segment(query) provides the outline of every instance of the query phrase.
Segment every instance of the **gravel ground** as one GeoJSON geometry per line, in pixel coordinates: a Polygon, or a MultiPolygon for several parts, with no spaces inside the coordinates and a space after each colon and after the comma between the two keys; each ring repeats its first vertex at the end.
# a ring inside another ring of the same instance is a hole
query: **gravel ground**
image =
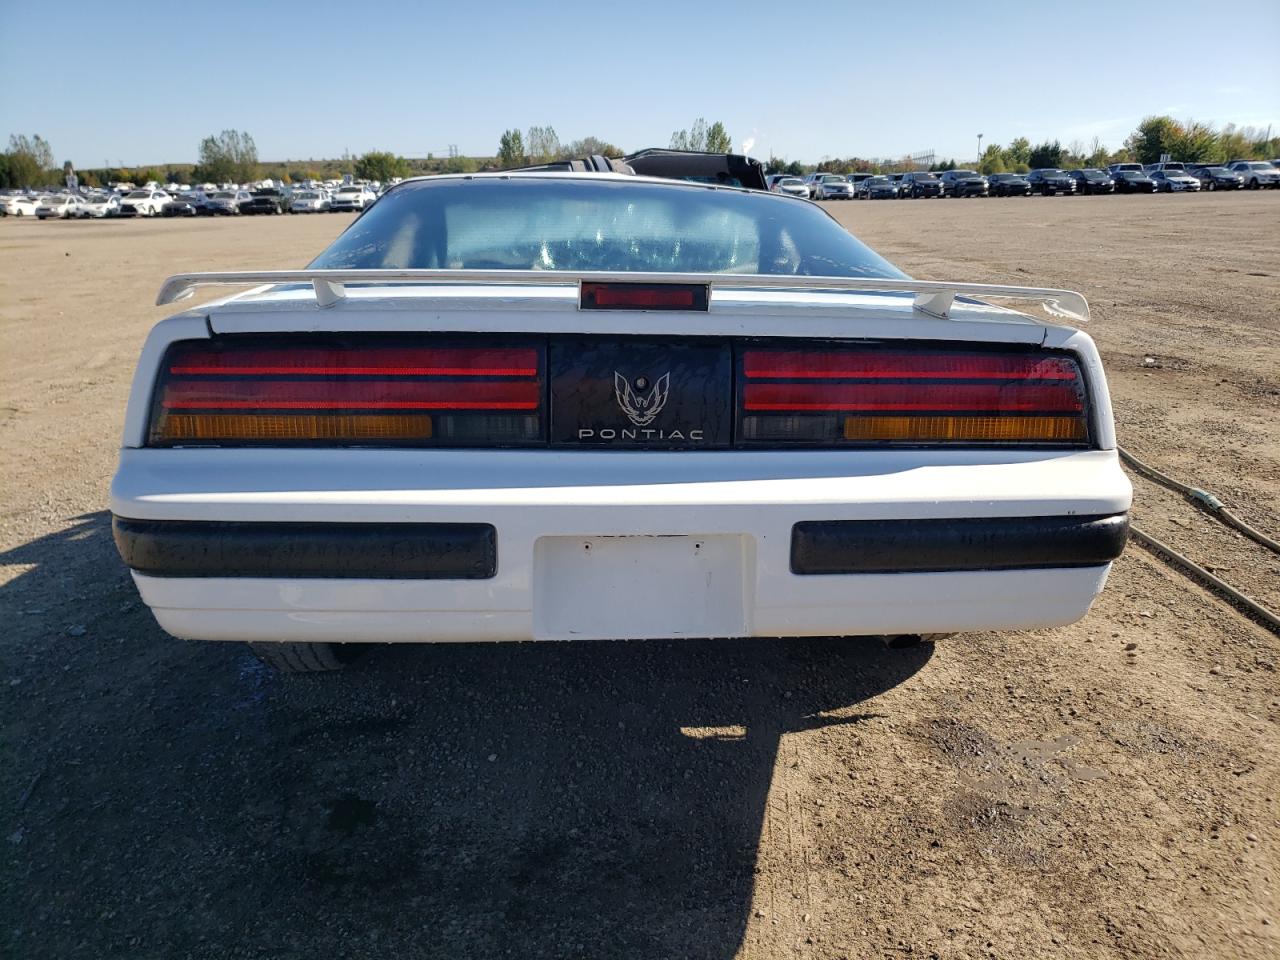
{"type": "MultiPolygon", "coordinates": [[[[897,651],[875,641],[834,639],[376,648],[344,675],[289,680],[266,671],[239,646],[175,642],[158,631],[114,554],[104,502],[132,368],[146,331],[164,312],[149,305],[163,276],[185,269],[302,266],[349,218],[324,216],[188,222],[0,223],[0,614],[7,625],[0,648],[0,954],[17,957],[740,957],[1263,958],[1277,955],[1280,762],[1277,640],[1136,547],[1118,561],[1108,589],[1084,622],[1055,631],[967,635],[897,651]]],[[[1112,384],[1122,442],[1160,468],[1208,487],[1273,536],[1280,528],[1280,193],[1235,195],[842,203],[832,213],[916,276],[1072,287],[1086,293],[1112,384]]],[[[1273,607],[1280,606],[1278,559],[1156,486],[1137,481],[1136,521],[1273,607]]]]}

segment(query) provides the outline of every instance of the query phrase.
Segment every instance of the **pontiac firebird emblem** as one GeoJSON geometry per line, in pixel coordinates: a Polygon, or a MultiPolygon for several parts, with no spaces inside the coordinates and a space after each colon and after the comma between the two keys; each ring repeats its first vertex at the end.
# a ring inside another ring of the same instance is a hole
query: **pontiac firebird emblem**
{"type": "MultiPolygon", "coordinates": [[[[615,370],[615,394],[620,407],[634,425],[641,427],[647,426],[656,418],[666,404],[669,394],[670,372],[665,373],[647,394],[640,396],[634,391],[629,381],[615,370]]],[[[637,378],[636,384],[641,389],[648,385],[645,377],[637,378]]]]}

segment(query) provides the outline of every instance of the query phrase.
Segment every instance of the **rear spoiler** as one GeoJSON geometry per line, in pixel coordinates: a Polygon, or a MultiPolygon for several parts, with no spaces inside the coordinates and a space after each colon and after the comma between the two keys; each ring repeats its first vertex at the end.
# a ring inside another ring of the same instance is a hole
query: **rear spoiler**
{"type": "Polygon", "coordinates": [[[581,271],[424,269],[322,269],[314,270],[219,272],[173,275],[163,282],[155,304],[164,305],[188,298],[198,287],[307,283],[313,287],[318,307],[332,307],[346,298],[345,284],[493,285],[579,287],[584,283],[703,284],[710,290],[811,290],[829,292],[885,292],[914,294],[914,309],[931,317],[948,319],[956,297],[1038,301],[1051,316],[1079,322],[1089,321],[1089,307],[1083,295],[1066,290],[924,280],[748,274],[581,271]]]}

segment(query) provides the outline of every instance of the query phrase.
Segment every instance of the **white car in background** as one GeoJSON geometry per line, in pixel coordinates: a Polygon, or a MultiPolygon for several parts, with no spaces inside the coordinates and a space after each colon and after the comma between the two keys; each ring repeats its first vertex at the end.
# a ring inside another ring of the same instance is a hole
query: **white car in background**
{"type": "Polygon", "coordinates": [[[1280,187],[1280,169],[1265,161],[1237,161],[1230,164],[1228,169],[1242,177],[1245,187],[1249,189],[1269,188],[1280,187]]]}
{"type": "Polygon", "coordinates": [[[99,195],[85,199],[80,203],[79,216],[83,218],[99,218],[112,217],[118,214],[120,203],[119,198],[114,195],[103,196],[99,195]]]}
{"type": "Polygon", "coordinates": [[[290,208],[290,213],[311,213],[328,212],[330,205],[330,201],[326,191],[308,189],[306,190],[295,190],[292,196],[292,204],[290,208]]]}
{"type": "Polygon", "coordinates": [[[20,217],[27,216],[35,216],[40,203],[40,199],[26,195],[10,195],[0,197],[0,215],[20,217]]]}
{"type": "Polygon", "coordinates": [[[366,186],[362,185],[343,185],[332,196],[329,209],[333,212],[348,211],[361,211],[377,199],[377,195],[366,186]]]}
{"type": "Polygon", "coordinates": [[[52,218],[67,219],[77,216],[80,208],[80,198],[65,194],[60,194],[42,198],[34,214],[41,220],[52,218]]]}
{"type": "Polygon", "coordinates": [[[809,195],[809,189],[801,178],[793,176],[787,176],[779,178],[771,189],[775,192],[807,199],[809,195]]]}
{"type": "Polygon", "coordinates": [[[849,200],[854,198],[854,186],[845,175],[823,173],[814,175],[809,184],[812,200],[849,200]]]}
{"type": "Polygon", "coordinates": [[[1054,627],[1080,619],[1100,592],[1127,536],[1131,486],[1120,466],[1107,384],[1093,340],[1067,323],[1088,320],[1085,298],[1070,291],[911,279],[857,240],[820,207],[766,192],[615,173],[507,172],[406,179],[351,225],[304,270],[178,275],[164,282],[157,303],[174,303],[211,284],[257,288],[187,309],[153,328],[136,369],[110,501],[116,546],[160,625],[177,638],[248,641],[260,657],[286,671],[335,670],[364,642],[923,635],[1054,627]],[[1043,303],[1053,320],[990,304],[993,298],[1043,303]]]}
{"type": "Polygon", "coordinates": [[[122,217],[130,217],[135,216],[152,217],[160,215],[165,204],[173,199],[166,191],[150,188],[142,188],[133,190],[121,198],[118,215],[122,217]]]}
{"type": "Polygon", "coordinates": [[[1156,192],[1199,192],[1201,188],[1200,180],[1180,169],[1166,168],[1150,172],[1148,176],[1154,181],[1156,192]]]}

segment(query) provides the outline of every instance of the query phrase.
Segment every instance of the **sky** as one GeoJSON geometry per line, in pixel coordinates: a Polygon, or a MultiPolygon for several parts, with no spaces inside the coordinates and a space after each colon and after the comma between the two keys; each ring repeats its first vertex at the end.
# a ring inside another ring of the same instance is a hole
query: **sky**
{"type": "Polygon", "coordinates": [[[827,157],[895,157],[934,149],[940,158],[973,159],[978,143],[1006,143],[1017,136],[1091,144],[1095,136],[1113,150],[1147,114],[1280,129],[1280,2],[1059,3],[1021,2],[790,5],[742,0],[724,5],[654,0],[633,4],[451,3],[279,3],[226,0],[192,15],[184,5],[58,1],[56,15],[36,16],[30,4],[0,0],[0,142],[14,133],[39,134],[51,142],[56,158],[82,168],[196,161],[200,139],[230,127],[251,133],[263,161],[319,159],[383,148],[406,156],[445,155],[452,144],[464,155],[494,155],[503,129],[551,125],[563,142],[593,135],[629,150],[669,144],[672,132],[701,117],[724,122],[738,150],[812,163],[827,157]]]}

